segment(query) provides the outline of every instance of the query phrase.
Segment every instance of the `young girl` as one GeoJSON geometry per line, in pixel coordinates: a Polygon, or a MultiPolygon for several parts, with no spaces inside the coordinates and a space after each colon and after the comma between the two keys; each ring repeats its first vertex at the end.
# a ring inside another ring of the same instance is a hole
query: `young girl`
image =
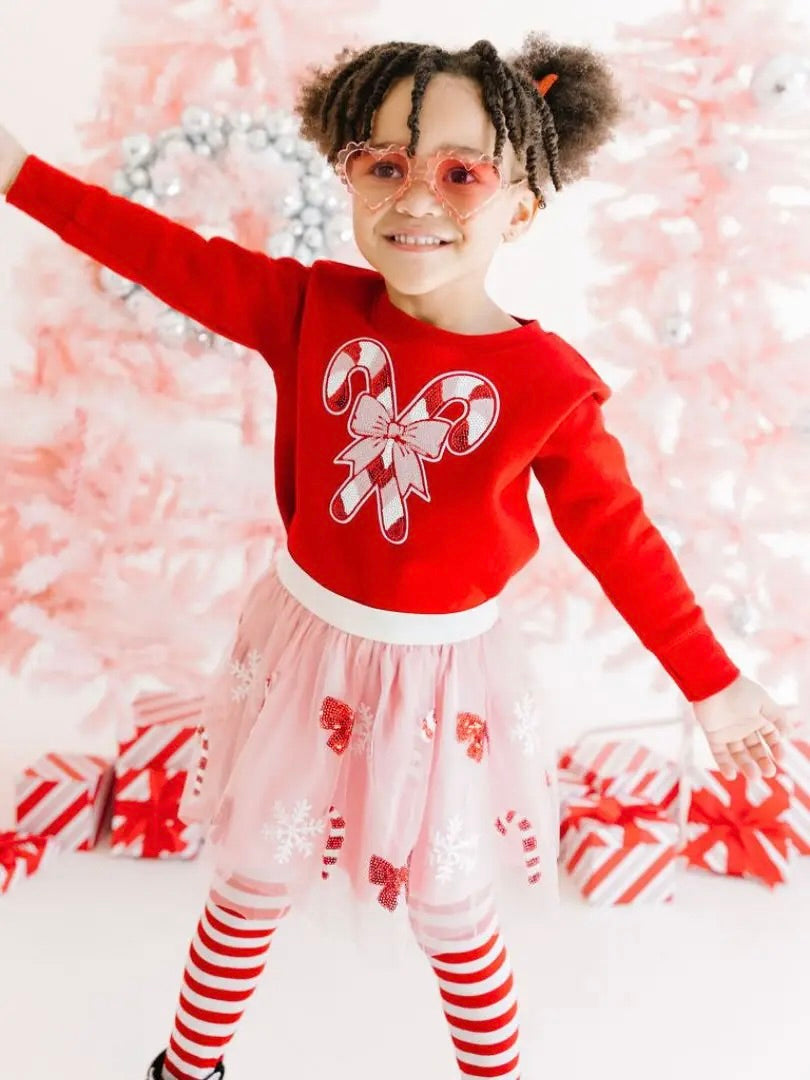
{"type": "Polygon", "coordinates": [[[179,816],[206,824],[217,871],[192,943],[170,1041],[149,1068],[150,1080],[196,1080],[224,1076],[223,1054],[263,968],[274,933],[286,914],[318,890],[329,909],[339,875],[355,908],[377,922],[411,928],[434,970],[462,1076],[520,1077],[518,1003],[496,904],[496,885],[517,865],[530,896],[556,896],[557,821],[554,752],[536,676],[513,617],[506,617],[501,590],[540,546],[526,499],[532,470],[540,482],[559,532],[693,705],[722,771],[773,774],[787,718],[761,687],[743,677],[715,639],[669,548],[647,518],[618,441],[604,428],[601,406],[612,392],[583,357],[560,337],[499,308],[485,292],[485,276],[496,248],[523,235],[544,203],[542,187],[580,177],[622,112],[611,72],[597,53],[531,36],[508,62],[485,40],[458,52],[399,41],[341,54],[329,70],[315,70],[296,103],[304,134],[328,158],[352,193],[355,242],[373,270],[320,261],[309,267],[198,234],[47,165],[0,130],[0,179],[9,201],[80,249],[220,334],[261,352],[272,370],[277,387],[276,486],[288,544],[252,588],[207,705],[198,771],[189,776],[179,816]]]}

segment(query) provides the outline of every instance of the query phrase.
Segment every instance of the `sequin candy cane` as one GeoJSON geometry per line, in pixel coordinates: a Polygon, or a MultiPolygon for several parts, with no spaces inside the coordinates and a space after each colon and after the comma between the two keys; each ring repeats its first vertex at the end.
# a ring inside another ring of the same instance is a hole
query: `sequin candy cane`
{"type": "MultiPolygon", "coordinates": [[[[522,845],[525,858],[525,863],[528,873],[529,884],[535,884],[540,881],[541,873],[538,868],[540,859],[537,853],[537,840],[530,822],[525,817],[516,822],[518,828],[523,835],[522,840],[522,845]]],[[[507,835],[508,827],[513,824],[516,814],[515,810],[510,810],[503,817],[499,817],[495,823],[497,829],[503,836],[507,835]]]]}
{"type": "Polygon", "coordinates": [[[207,732],[204,726],[200,725],[197,729],[197,733],[199,737],[201,750],[193,783],[192,795],[196,797],[201,792],[203,778],[208,761],[209,746],[207,732]]]}
{"type": "Polygon", "coordinates": [[[322,880],[328,880],[332,868],[337,862],[338,856],[345,840],[345,820],[332,805],[329,810],[330,829],[323,858],[322,880]]]}
{"type": "Polygon", "coordinates": [[[338,490],[330,503],[330,514],[339,524],[349,521],[375,490],[382,533],[393,543],[403,543],[408,535],[407,497],[412,490],[430,502],[423,460],[439,461],[447,448],[455,456],[465,455],[477,448],[493,427],[499,412],[499,396],[493,384],[481,376],[459,370],[435,377],[399,415],[396,403],[395,373],[388,351],[378,341],[360,338],[343,345],[333,356],[326,371],[323,394],[325,407],[333,414],[345,413],[352,401],[350,375],[359,368],[365,372],[370,392],[359,394],[347,428],[357,438],[333,460],[352,466],[351,476],[338,490]],[[465,415],[455,421],[438,417],[442,410],[454,401],[467,405],[465,415]]]}

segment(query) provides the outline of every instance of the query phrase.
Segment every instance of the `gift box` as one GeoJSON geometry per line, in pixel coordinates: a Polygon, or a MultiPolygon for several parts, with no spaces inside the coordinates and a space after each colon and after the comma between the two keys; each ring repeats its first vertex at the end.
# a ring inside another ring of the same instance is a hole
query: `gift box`
{"type": "Polygon", "coordinates": [[[198,824],[185,824],[178,818],[178,808],[188,775],[187,771],[146,768],[136,772],[131,769],[116,777],[113,805],[111,851],[113,855],[144,858],[191,859],[197,854],[202,843],[202,827],[198,824]]]}
{"type": "Polygon", "coordinates": [[[204,696],[184,697],[168,691],[141,694],[133,700],[134,734],[119,742],[115,772],[122,774],[129,770],[136,771],[148,768],[175,770],[189,770],[195,754],[195,736],[200,730],[204,696]]]}
{"type": "Polygon", "coordinates": [[[586,738],[562,751],[557,768],[574,779],[578,779],[605,794],[621,797],[627,796],[668,807],[677,800],[680,784],[680,773],[677,764],[635,739],[586,738]]]}
{"type": "Polygon", "coordinates": [[[797,738],[784,740],[784,757],[779,763],[779,775],[781,779],[790,781],[793,787],[789,808],[784,816],[796,853],[800,855],[810,855],[810,731],[797,738]]]}
{"type": "Polygon", "coordinates": [[[791,858],[795,850],[791,841],[786,816],[789,809],[792,784],[781,777],[750,779],[739,771],[731,781],[715,770],[699,771],[693,778],[693,787],[687,822],[687,841],[684,852],[687,867],[704,869],[719,874],[758,880],[772,888],[787,880],[791,858]]]}
{"type": "Polygon", "coordinates": [[[6,894],[23,879],[30,877],[39,870],[60,850],[54,837],[33,835],[17,831],[0,832],[0,894],[6,894]]]}
{"type": "Polygon", "coordinates": [[[102,757],[80,753],[47,753],[26,769],[15,783],[15,811],[18,831],[41,836],[54,836],[64,850],[87,851],[95,848],[103,827],[114,776],[113,763],[102,757]]]}
{"type": "Polygon", "coordinates": [[[600,906],[641,902],[669,902],[673,899],[680,835],[678,824],[671,820],[665,807],[632,797],[618,797],[594,793],[588,797],[570,802],[561,824],[560,861],[587,901],[600,906]]]}

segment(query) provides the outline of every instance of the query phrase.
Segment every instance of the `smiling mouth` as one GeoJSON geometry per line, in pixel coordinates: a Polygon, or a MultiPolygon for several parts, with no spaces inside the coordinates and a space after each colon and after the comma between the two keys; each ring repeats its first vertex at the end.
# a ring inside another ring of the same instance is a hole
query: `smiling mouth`
{"type": "Polygon", "coordinates": [[[397,250],[417,253],[434,252],[451,245],[452,241],[448,241],[440,239],[426,241],[424,240],[411,240],[399,239],[395,236],[386,236],[384,240],[397,250]]]}

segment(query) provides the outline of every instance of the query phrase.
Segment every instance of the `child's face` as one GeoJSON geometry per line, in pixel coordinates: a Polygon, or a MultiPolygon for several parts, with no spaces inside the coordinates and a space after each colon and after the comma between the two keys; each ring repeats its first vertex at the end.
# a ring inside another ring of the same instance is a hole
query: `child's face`
{"type": "MultiPolygon", "coordinates": [[[[357,195],[353,195],[353,220],[356,243],[366,260],[383,275],[391,287],[404,295],[423,295],[464,278],[470,285],[472,293],[483,288],[485,275],[494,254],[506,235],[512,240],[529,226],[536,210],[536,200],[526,183],[499,190],[492,200],[463,222],[445,208],[424,179],[416,179],[398,198],[373,211],[357,195]],[[387,237],[400,230],[416,231],[450,241],[440,247],[400,248],[387,237]]],[[[428,84],[420,110],[417,155],[425,157],[450,147],[466,148],[465,156],[472,157],[470,150],[492,155],[495,147],[495,129],[484,108],[478,83],[468,78],[441,73],[434,75],[428,84]]],[[[394,84],[375,115],[370,143],[407,146],[411,139],[407,121],[411,108],[412,76],[394,84]]],[[[525,176],[507,139],[503,149],[502,170],[507,181],[525,176]]]]}

